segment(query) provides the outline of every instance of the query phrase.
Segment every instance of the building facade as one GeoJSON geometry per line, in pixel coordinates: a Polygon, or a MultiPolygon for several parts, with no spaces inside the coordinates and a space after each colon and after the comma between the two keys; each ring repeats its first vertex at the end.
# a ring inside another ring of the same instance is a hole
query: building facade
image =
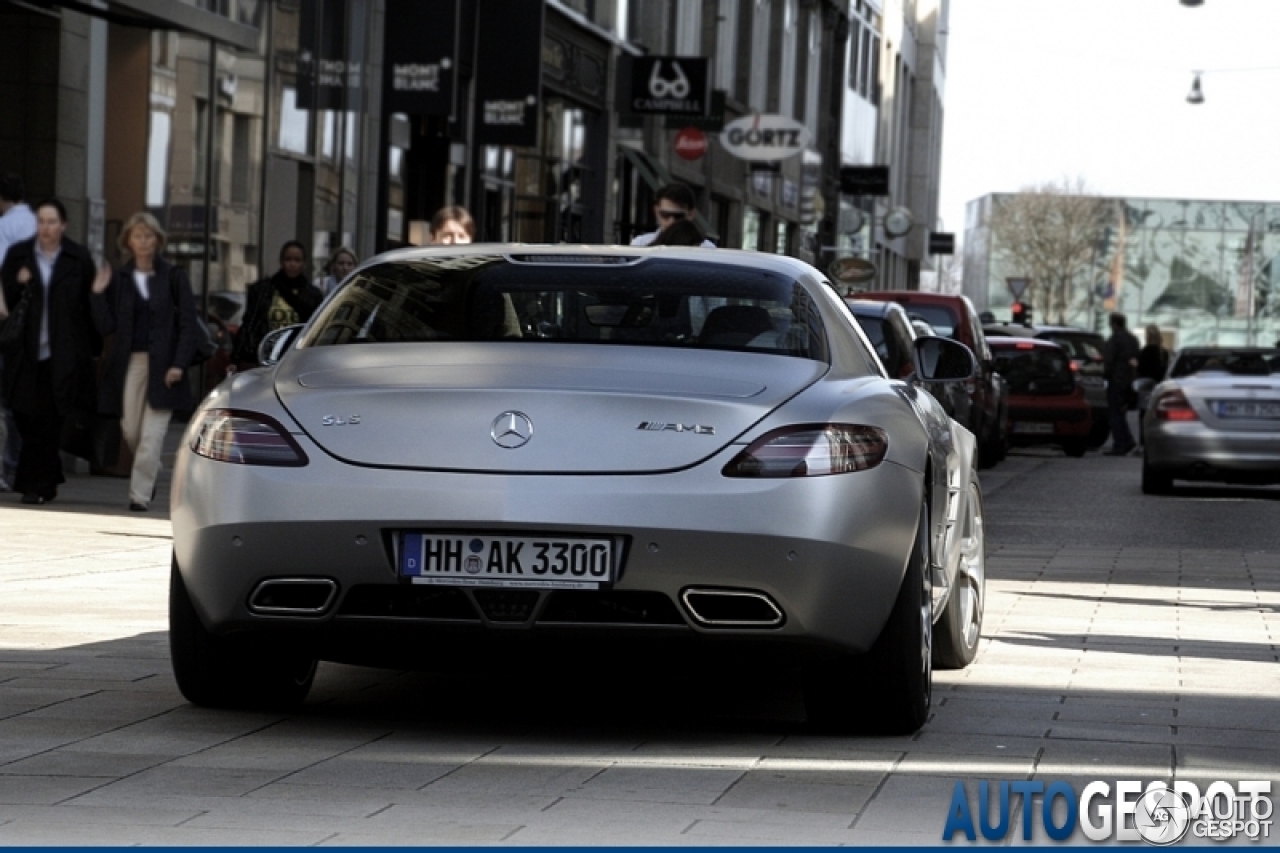
{"type": "Polygon", "coordinates": [[[877,286],[914,286],[929,263],[923,247],[935,222],[946,0],[95,0],[71,2],[0,0],[0,169],[21,172],[33,198],[56,194],[69,205],[71,235],[112,260],[121,223],[137,209],[153,212],[170,233],[169,250],[210,304],[275,271],[281,244],[295,238],[308,246],[317,278],[333,250],[347,246],[363,258],[390,247],[424,242],[427,220],[443,204],[465,205],[477,219],[478,239],[544,242],[624,243],[652,228],[652,193],[673,179],[694,187],[702,226],[719,246],[792,254],[824,268],[841,252],[875,254],[884,274],[877,286]],[[705,58],[711,91],[707,116],[635,114],[628,108],[633,62],[655,56],[705,58]],[[774,161],[741,160],[719,143],[724,124],[757,114],[795,122],[805,129],[803,150],[774,161]],[[842,165],[888,163],[894,175],[890,196],[872,200],[840,196],[842,165]],[[849,210],[860,205],[879,223],[890,207],[909,207],[917,223],[909,235],[889,241],[880,231],[841,228],[849,210]]]}
{"type": "MultiPolygon", "coordinates": [[[[1124,311],[1132,329],[1155,323],[1172,346],[1221,345],[1273,345],[1280,340],[1280,203],[1268,203],[1142,198],[1104,198],[1105,218],[1088,263],[1075,275],[1067,314],[1062,319],[1071,324],[1103,331],[1108,311],[1124,311]]],[[[963,289],[978,307],[1005,319],[1013,301],[1006,279],[1023,275],[991,227],[993,212],[1010,195],[992,194],[970,202],[967,207],[963,289]]]]}

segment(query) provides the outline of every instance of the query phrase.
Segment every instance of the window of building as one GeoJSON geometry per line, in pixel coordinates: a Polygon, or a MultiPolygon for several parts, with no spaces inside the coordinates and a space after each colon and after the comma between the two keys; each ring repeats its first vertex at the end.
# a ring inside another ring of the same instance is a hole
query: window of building
{"type": "Polygon", "coordinates": [[[822,22],[821,13],[817,10],[811,10],[808,15],[808,52],[806,70],[805,97],[804,111],[805,121],[815,145],[818,138],[819,122],[819,106],[820,70],[822,66],[822,22]]]}
{"type": "Polygon", "coordinates": [[[770,23],[772,5],[772,0],[754,0],[754,6],[752,22],[751,71],[748,98],[750,107],[761,112],[767,110],[769,71],[770,23]]]}
{"type": "Polygon", "coordinates": [[[701,42],[702,23],[701,18],[702,4],[701,0],[677,0],[675,7],[676,18],[675,27],[675,55],[688,56],[697,56],[702,55],[701,42]]]}
{"type": "Polygon", "coordinates": [[[782,41],[782,50],[780,76],[779,112],[784,116],[795,117],[796,64],[797,60],[798,32],[799,13],[797,7],[797,0],[783,0],[782,41]]]}
{"type": "Polygon", "coordinates": [[[715,62],[715,87],[727,92],[735,94],[735,82],[738,36],[738,10],[739,0],[719,0],[718,9],[715,62]]]}

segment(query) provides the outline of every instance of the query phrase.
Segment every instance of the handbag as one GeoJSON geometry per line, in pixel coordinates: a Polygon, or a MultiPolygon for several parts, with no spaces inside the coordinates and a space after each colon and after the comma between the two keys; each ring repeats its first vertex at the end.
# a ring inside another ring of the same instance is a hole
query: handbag
{"type": "MultiPolygon", "coordinates": [[[[196,345],[189,363],[188,367],[197,367],[213,356],[218,347],[207,325],[197,314],[195,318],[195,327],[196,345]]],[[[179,321],[180,304],[178,298],[178,287],[173,275],[175,267],[171,267],[169,277],[171,300],[174,307],[175,317],[175,322],[179,321]]]]}
{"type": "Polygon", "coordinates": [[[7,318],[0,327],[0,353],[9,354],[15,354],[21,351],[25,340],[27,320],[30,309],[32,283],[28,282],[24,287],[21,295],[7,318]]]}

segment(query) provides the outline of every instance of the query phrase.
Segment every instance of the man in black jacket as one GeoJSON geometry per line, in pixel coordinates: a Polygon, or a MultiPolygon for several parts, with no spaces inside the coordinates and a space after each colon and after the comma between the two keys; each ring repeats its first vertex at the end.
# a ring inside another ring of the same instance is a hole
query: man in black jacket
{"type": "Polygon", "coordinates": [[[13,411],[22,443],[13,487],[27,504],[41,504],[55,498],[58,485],[64,482],[60,454],[64,428],[79,414],[94,412],[96,393],[92,362],[102,343],[92,323],[89,300],[96,267],[87,249],[65,237],[66,208],[55,198],[37,205],[37,237],[11,246],[0,269],[0,280],[6,302],[12,310],[30,287],[22,348],[5,359],[3,376],[5,397],[13,411]]]}
{"type": "Polygon", "coordinates": [[[285,242],[280,254],[281,269],[273,275],[251,285],[246,295],[245,311],[232,351],[232,362],[240,369],[248,369],[258,365],[258,346],[268,332],[290,325],[307,322],[323,300],[323,294],[312,284],[307,275],[305,246],[297,240],[285,242]]]}
{"type": "Polygon", "coordinates": [[[1112,438],[1112,446],[1106,455],[1121,456],[1127,455],[1136,445],[1128,424],[1127,415],[1140,349],[1140,345],[1136,337],[1128,331],[1126,318],[1123,313],[1113,312],[1109,319],[1111,334],[1104,347],[1104,373],[1107,384],[1108,419],[1112,438]]]}

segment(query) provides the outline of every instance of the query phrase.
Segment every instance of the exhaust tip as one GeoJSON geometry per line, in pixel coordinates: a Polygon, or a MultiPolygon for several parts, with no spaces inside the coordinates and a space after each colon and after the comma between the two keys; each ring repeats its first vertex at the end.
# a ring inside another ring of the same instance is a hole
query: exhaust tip
{"type": "Polygon", "coordinates": [[[768,595],[758,591],[720,589],[688,588],[681,593],[680,600],[691,617],[700,625],[711,628],[773,628],[781,626],[785,620],[784,614],[768,595]]]}
{"type": "Polygon", "coordinates": [[[323,578],[278,578],[261,581],[250,596],[248,605],[251,612],[266,615],[320,616],[327,612],[336,598],[338,586],[334,580],[323,578]]]}

